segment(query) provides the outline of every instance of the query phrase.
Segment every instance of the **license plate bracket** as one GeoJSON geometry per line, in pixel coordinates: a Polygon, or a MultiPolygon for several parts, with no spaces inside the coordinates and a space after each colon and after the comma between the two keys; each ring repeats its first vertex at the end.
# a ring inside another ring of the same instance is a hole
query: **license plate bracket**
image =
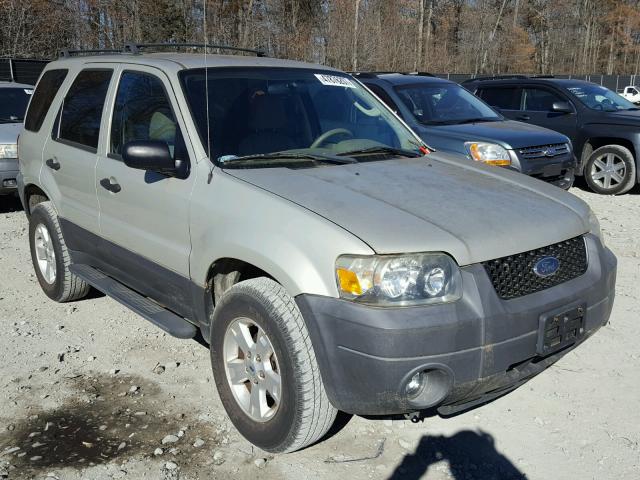
{"type": "Polygon", "coordinates": [[[537,350],[538,355],[545,356],[564,348],[574,343],[582,337],[584,333],[584,314],[587,308],[583,305],[568,309],[564,309],[544,314],[540,317],[537,350]]]}
{"type": "Polygon", "coordinates": [[[559,176],[562,172],[562,166],[559,162],[555,164],[547,165],[543,167],[543,176],[546,177],[554,177],[559,176]]]}

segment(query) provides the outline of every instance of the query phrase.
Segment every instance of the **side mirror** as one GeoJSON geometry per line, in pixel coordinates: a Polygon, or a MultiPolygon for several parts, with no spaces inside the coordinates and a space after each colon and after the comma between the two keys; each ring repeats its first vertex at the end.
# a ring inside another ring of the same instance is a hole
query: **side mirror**
{"type": "Polygon", "coordinates": [[[167,143],[163,141],[153,140],[142,140],[138,141],[132,141],[125,144],[122,150],[122,157],[125,164],[130,168],[154,171],[169,175],[174,175],[177,170],[175,161],[172,157],[167,143]]]}
{"type": "Polygon", "coordinates": [[[569,103],[570,102],[564,101],[557,101],[552,104],[552,110],[553,112],[562,113],[573,113],[573,109],[569,103]]]}

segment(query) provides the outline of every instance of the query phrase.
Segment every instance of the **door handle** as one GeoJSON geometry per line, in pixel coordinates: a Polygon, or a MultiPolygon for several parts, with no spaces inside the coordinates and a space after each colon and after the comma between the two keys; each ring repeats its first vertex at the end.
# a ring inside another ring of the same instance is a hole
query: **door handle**
{"type": "Polygon", "coordinates": [[[102,187],[109,191],[113,193],[117,193],[121,191],[121,186],[117,183],[108,178],[102,178],[99,183],[102,187]]]}
{"type": "Polygon", "coordinates": [[[517,120],[527,121],[531,119],[532,118],[528,115],[522,115],[517,117],[517,120]]]}
{"type": "Polygon", "coordinates": [[[61,167],[60,163],[55,159],[52,158],[47,160],[46,159],[45,163],[47,166],[53,170],[59,170],[61,167]]]}

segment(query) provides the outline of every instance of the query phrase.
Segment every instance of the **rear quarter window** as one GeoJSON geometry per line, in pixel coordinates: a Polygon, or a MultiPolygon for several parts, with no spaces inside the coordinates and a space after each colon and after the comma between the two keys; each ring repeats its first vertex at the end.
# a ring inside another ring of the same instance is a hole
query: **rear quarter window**
{"type": "Polygon", "coordinates": [[[97,149],[103,109],[113,70],[82,70],[72,84],[64,100],[54,134],[55,140],[63,140],[81,146],[87,147],[93,150],[97,149]]]}
{"type": "Polygon", "coordinates": [[[39,131],[46,115],[54,98],[67,75],[68,70],[64,69],[56,69],[45,72],[37,85],[29,106],[25,121],[25,129],[34,132],[39,131]]]}
{"type": "Polygon", "coordinates": [[[517,87],[482,87],[478,89],[477,95],[492,107],[496,107],[503,110],[520,110],[520,89],[517,87]]]}

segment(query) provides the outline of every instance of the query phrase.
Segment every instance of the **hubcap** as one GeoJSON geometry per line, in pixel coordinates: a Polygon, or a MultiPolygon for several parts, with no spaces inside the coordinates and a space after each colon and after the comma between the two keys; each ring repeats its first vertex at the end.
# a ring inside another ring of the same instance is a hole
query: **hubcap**
{"type": "Polygon", "coordinates": [[[623,182],[626,175],[626,165],[622,159],[613,153],[607,153],[596,158],[591,168],[590,175],[593,181],[602,188],[606,189],[610,189],[615,187],[623,182]]]}
{"type": "Polygon", "coordinates": [[[279,364],[271,342],[264,331],[254,322],[247,318],[237,318],[231,322],[225,333],[223,349],[226,377],[231,390],[237,403],[250,418],[258,422],[265,422],[272,418],[278,410],[281,399],[281,378],[279,364]]]}
{"type": "Polygon", "coordinates": [[[56,258],[52,240],[48,230],[46,226],[42,224],[38,224],[35,230],[35,235],[34,239],[37,264],[40,272],[45,281],[49,284],[53,284],[56,278],[56,258]]]}

